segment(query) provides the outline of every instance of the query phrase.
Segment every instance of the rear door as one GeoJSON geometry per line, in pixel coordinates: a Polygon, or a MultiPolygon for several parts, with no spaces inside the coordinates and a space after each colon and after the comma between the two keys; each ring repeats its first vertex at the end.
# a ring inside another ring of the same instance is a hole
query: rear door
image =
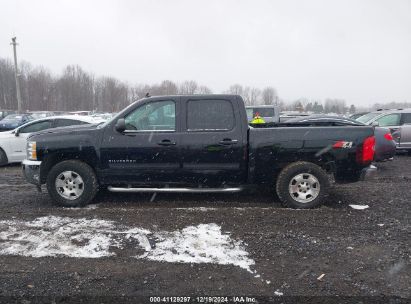
{"type": "Polygon", "coordinates": [[[200,97],[182,97],[182,104],[184,113],[182,139],[182,177],[185,183],[193,185],[203,185],[217,187],[223,186],[228,183],[234,185],[244,182],[246,177],[246,138],[242,132],[244,132],[241,123],[238,101],[233,97],[216,97],[200,97]]]}
{"type": "Polygon", "coordinates": [[[402,126],[400,130],[400,140],[399,138],[401,148],[407,148],[411,149],[411,113],[403,113],[401,116],[401,124],[402,126]]]}

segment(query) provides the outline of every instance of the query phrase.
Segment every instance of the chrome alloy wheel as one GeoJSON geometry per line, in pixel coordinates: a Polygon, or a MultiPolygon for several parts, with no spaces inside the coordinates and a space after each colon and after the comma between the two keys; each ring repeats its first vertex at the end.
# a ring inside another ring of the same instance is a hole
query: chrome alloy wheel
{"type": "Polygon", "coordinates": [[[308,203],[312,201],[317,198],[320,192],[320,184],[317,178],[311,174],[307,173],[302,173],[297,175],[292,178],[289,184],[289,193],[294,200],[301,203],[308,203]]]}
{"type": "Polygon", "coordinates": [[[84,190],[84,183],[82,177],[77,173],[73,171],[65,171],[58,175],[55,181],[55,185],[56,189],[60,196],[61,196],[65,199],[72,200],[79,198],[82,194],[84,190]]]}

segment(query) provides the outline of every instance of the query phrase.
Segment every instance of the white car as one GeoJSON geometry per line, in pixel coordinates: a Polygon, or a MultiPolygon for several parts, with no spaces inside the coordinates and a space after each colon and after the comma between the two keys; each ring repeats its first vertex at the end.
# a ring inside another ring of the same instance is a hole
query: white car
{"type": "Polygon", "coordinates": [[[32,121],[29,122],[13,130],[9,131],[0,132],[0,166],[12,163],[20,162],[26,158],[26,138],[32,133],[54,128],[77,125],[98,123],[99,121],[87,116],[75,116],[72,115],[68,116],[60,116],[48,117],[32,121]]]}

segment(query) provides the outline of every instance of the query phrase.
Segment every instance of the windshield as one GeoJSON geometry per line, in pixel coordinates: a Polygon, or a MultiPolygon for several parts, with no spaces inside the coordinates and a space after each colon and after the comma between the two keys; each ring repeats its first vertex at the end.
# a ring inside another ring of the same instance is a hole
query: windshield
{"type": "Polygon", "coordinates": [[[382,114],[383,113],[369,113],[367,114],[366,114],[357,118],[356,120],[362,122],[362,123],[366,123],[370,121],[372,119],[382,114]]]}

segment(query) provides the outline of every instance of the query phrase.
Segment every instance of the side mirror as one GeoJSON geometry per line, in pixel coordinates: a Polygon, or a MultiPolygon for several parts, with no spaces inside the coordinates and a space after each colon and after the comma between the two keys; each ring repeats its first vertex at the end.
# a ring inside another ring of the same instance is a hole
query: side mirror
{"type": "Polygon", "coordinates": [[[125,119],[123,118],[119,118],[115,126],[115,130],[120,133],[125,131],[126,129],[125,119]]]}
{"type": "Polygon", "coordinates": [[[17,129],[14,133],[16,137],[18,137],[20,133],[20,129],[17,129]]]}
{"type": "Polygon", "coordinates": [[[374,121],[374,123],[373,121],[371,125],[375,127],[378,127],[379,126],[379,122],[378,121],[374,121]]]}

